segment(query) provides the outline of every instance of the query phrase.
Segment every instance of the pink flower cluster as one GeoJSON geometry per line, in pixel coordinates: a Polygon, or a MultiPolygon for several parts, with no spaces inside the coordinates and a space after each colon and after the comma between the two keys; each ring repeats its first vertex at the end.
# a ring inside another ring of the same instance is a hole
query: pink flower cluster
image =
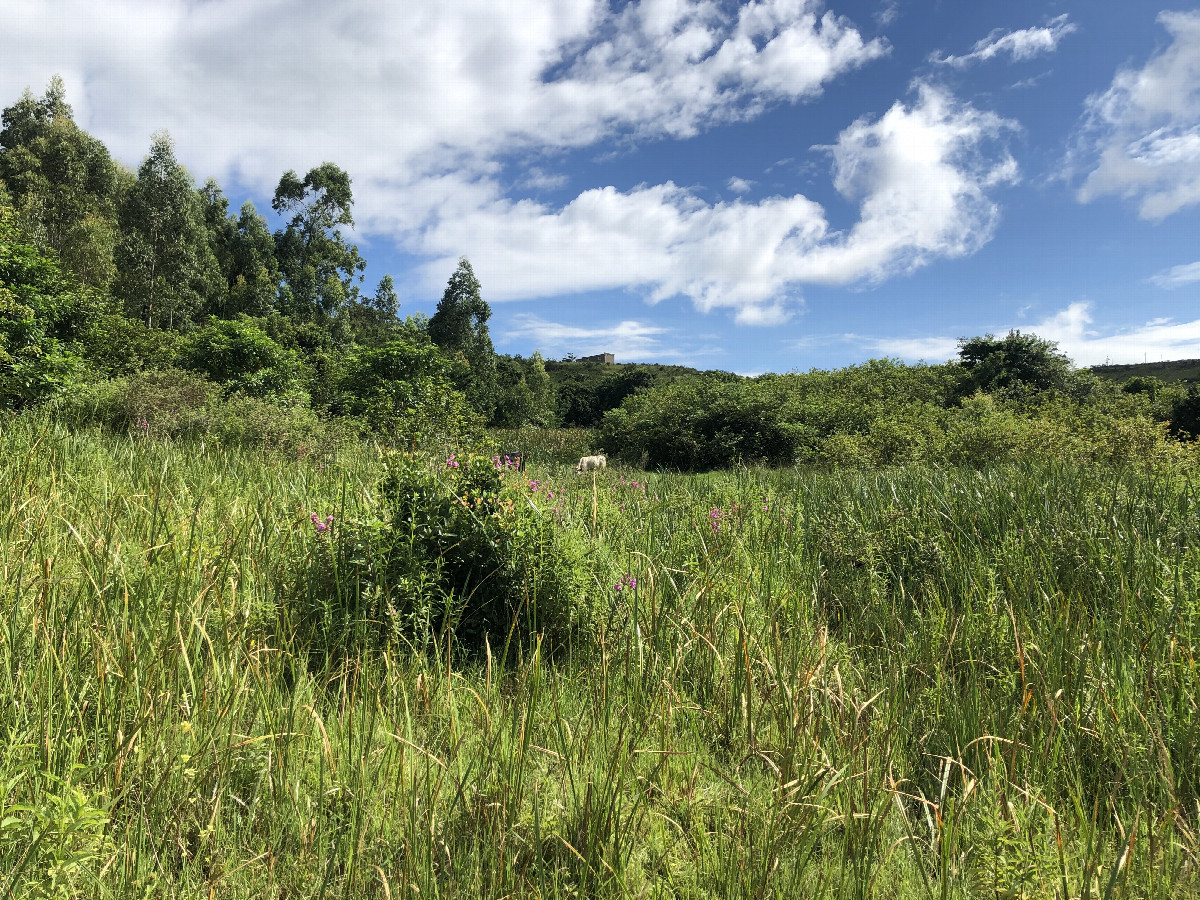
{"type": "Polygon", "coordinates": [[[555,492],[553,490],[549,490],[547,483],[537,479],[533,479],[528,482],[528,487],[532,494],[537,494],[543,487],[547,487],[547,498],[552,500],[555,496],[555,492]]]}
{"type": "Polygon", "coordinates": [[[714,534],[719,533],[721,526],[721,521],[725,515],[720,508],[713,508],[710,513],[710,525],[714,534]]]}
{"type": "Polygon", "coordinates": [[[323,522],[317,513],[313,512],[310,518],[316,532],[323,533],[329,530],[333,524],[334,518],[331,514],[323,522]]]}
{"type": "Polygon", "coordinates": [[[617,592],[621,592],[626,589],[633,590],[637,588],[637,581],[636,577],[629,573],[624,573],[613,588],[617,592]]]}
{"type": "Polygon", "coordinates": [[[448,468],[459,468],[459,463],[456,458],[456,454],[451,453],[447,458],[444,465],[448,468]]]}
{"type": "Polygon", "coordinates": [[[636,489],[640,488],[643,497],[646,496],[647,489],[645,482],[631,481],[627,481],[622,477],[619,482],[620,485],[630,487],[636,489]]]}
{"type": "Polygon", "coordinates": [[[516,468],[519,469],[520,465],[520,457],[513,458],[509,455],[502,456],[493,456],[492,461],[493,465],[498,471],[506,469],[516,468]]]}

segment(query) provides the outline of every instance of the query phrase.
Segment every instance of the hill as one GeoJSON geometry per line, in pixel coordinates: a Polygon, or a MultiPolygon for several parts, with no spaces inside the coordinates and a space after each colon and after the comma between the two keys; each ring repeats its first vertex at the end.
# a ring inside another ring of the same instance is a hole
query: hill
{"type": "Polygon", "coordinates": [[[1099,377],[1115,381],[1124,381],[1135,376],[1153,376],[1166,383],[1189,383],[1200,382],[1200,358],[1168,361],[1148,362],[1140,364],[1102,365],[1091,367],[1091,371],[1099,377]]]}

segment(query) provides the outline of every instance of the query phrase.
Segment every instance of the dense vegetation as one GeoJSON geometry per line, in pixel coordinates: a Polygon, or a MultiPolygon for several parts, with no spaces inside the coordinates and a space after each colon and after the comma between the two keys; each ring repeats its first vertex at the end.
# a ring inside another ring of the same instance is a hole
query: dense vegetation
{"type": "Polygon", "coordinates": [[[161,134],[135,174],[75,126],[58,81],[4,110],[0,144],[0,512],[0,897],[949,897],[1170,898],[1200,895],[1200,503],[1200,395],[1196,386],[1138,374],[1116,382],[1074,368],[1052,343],[1020,332],[963,339],[955,362],[925,367],[881,359],[843,369],[746,378],[679,367],[543,361],[495,354],[482,286],[462,259],[433,317],[404,318],[392,279],[363,294],[361,255],[340,230],[352,224],[351,179],[333,163],[279,179],[274,233],[250,203],[234,215],[214,181],[197,188],[161,134]],[[607,471],[578,479],[572,464],[600,447],[611,454],[607,471]]]}

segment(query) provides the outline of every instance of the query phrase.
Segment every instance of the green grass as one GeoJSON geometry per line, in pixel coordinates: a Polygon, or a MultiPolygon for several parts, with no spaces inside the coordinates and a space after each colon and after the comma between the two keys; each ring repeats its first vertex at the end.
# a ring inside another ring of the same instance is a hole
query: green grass
{"type": "Polygon", "coordinates": [[[423,656],[366,643],[324,655],[296,603],[320,540],[308,515],[370,516],[381,462],[373,448],[350,448],[323,463],[283,455],[64,430],[32,419],[7,419],[0,439],[0,703],[0,896],[159,897],[1195,897],[1200,815],[1200,506],[1186,467],[1117,472],[1097,466],[1014,465],[980,472],[903,469],[863,474],[744,470],[699,477],[608,470],[596,479],[569,474],[580,437],[556,437],[525,477],[543,482],[529,497],[587,544],[594,599],[604,610],[595,643],[551,660],[527,643],[463,665],[451,647],[423,656]]]}

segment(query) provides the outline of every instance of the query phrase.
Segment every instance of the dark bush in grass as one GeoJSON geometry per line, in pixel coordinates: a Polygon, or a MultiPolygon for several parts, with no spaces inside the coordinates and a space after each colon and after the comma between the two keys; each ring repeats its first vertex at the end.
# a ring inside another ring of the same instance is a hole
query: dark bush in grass
{"type": "Polygon", "coordinates": [[[1187,390],[1186,394],[1176,398],[1173,404],[1171,419],[1171,430],[1173,434],[1184,439],[1194,439],[1200,435],[1200,386],[1193,384],[1187,390]]]}
{"type": "Polygon", "coordinates": [[[373,622],[386,637],[424,648],[450,632],[466,653],[504,647],[510,639],[540,634],[549,646],[560,649],[587,639],[594,621],[587,596],[588,577],[580,538],[560,527],[551,511],[538,508],[519,481],[519,472],[497,460],[477,456],[433,461],[407,453],[390,455],[378,495],[378,516],[352,521],[336,531],[321,603],[350,615],[341,624],[373,622]]]}

